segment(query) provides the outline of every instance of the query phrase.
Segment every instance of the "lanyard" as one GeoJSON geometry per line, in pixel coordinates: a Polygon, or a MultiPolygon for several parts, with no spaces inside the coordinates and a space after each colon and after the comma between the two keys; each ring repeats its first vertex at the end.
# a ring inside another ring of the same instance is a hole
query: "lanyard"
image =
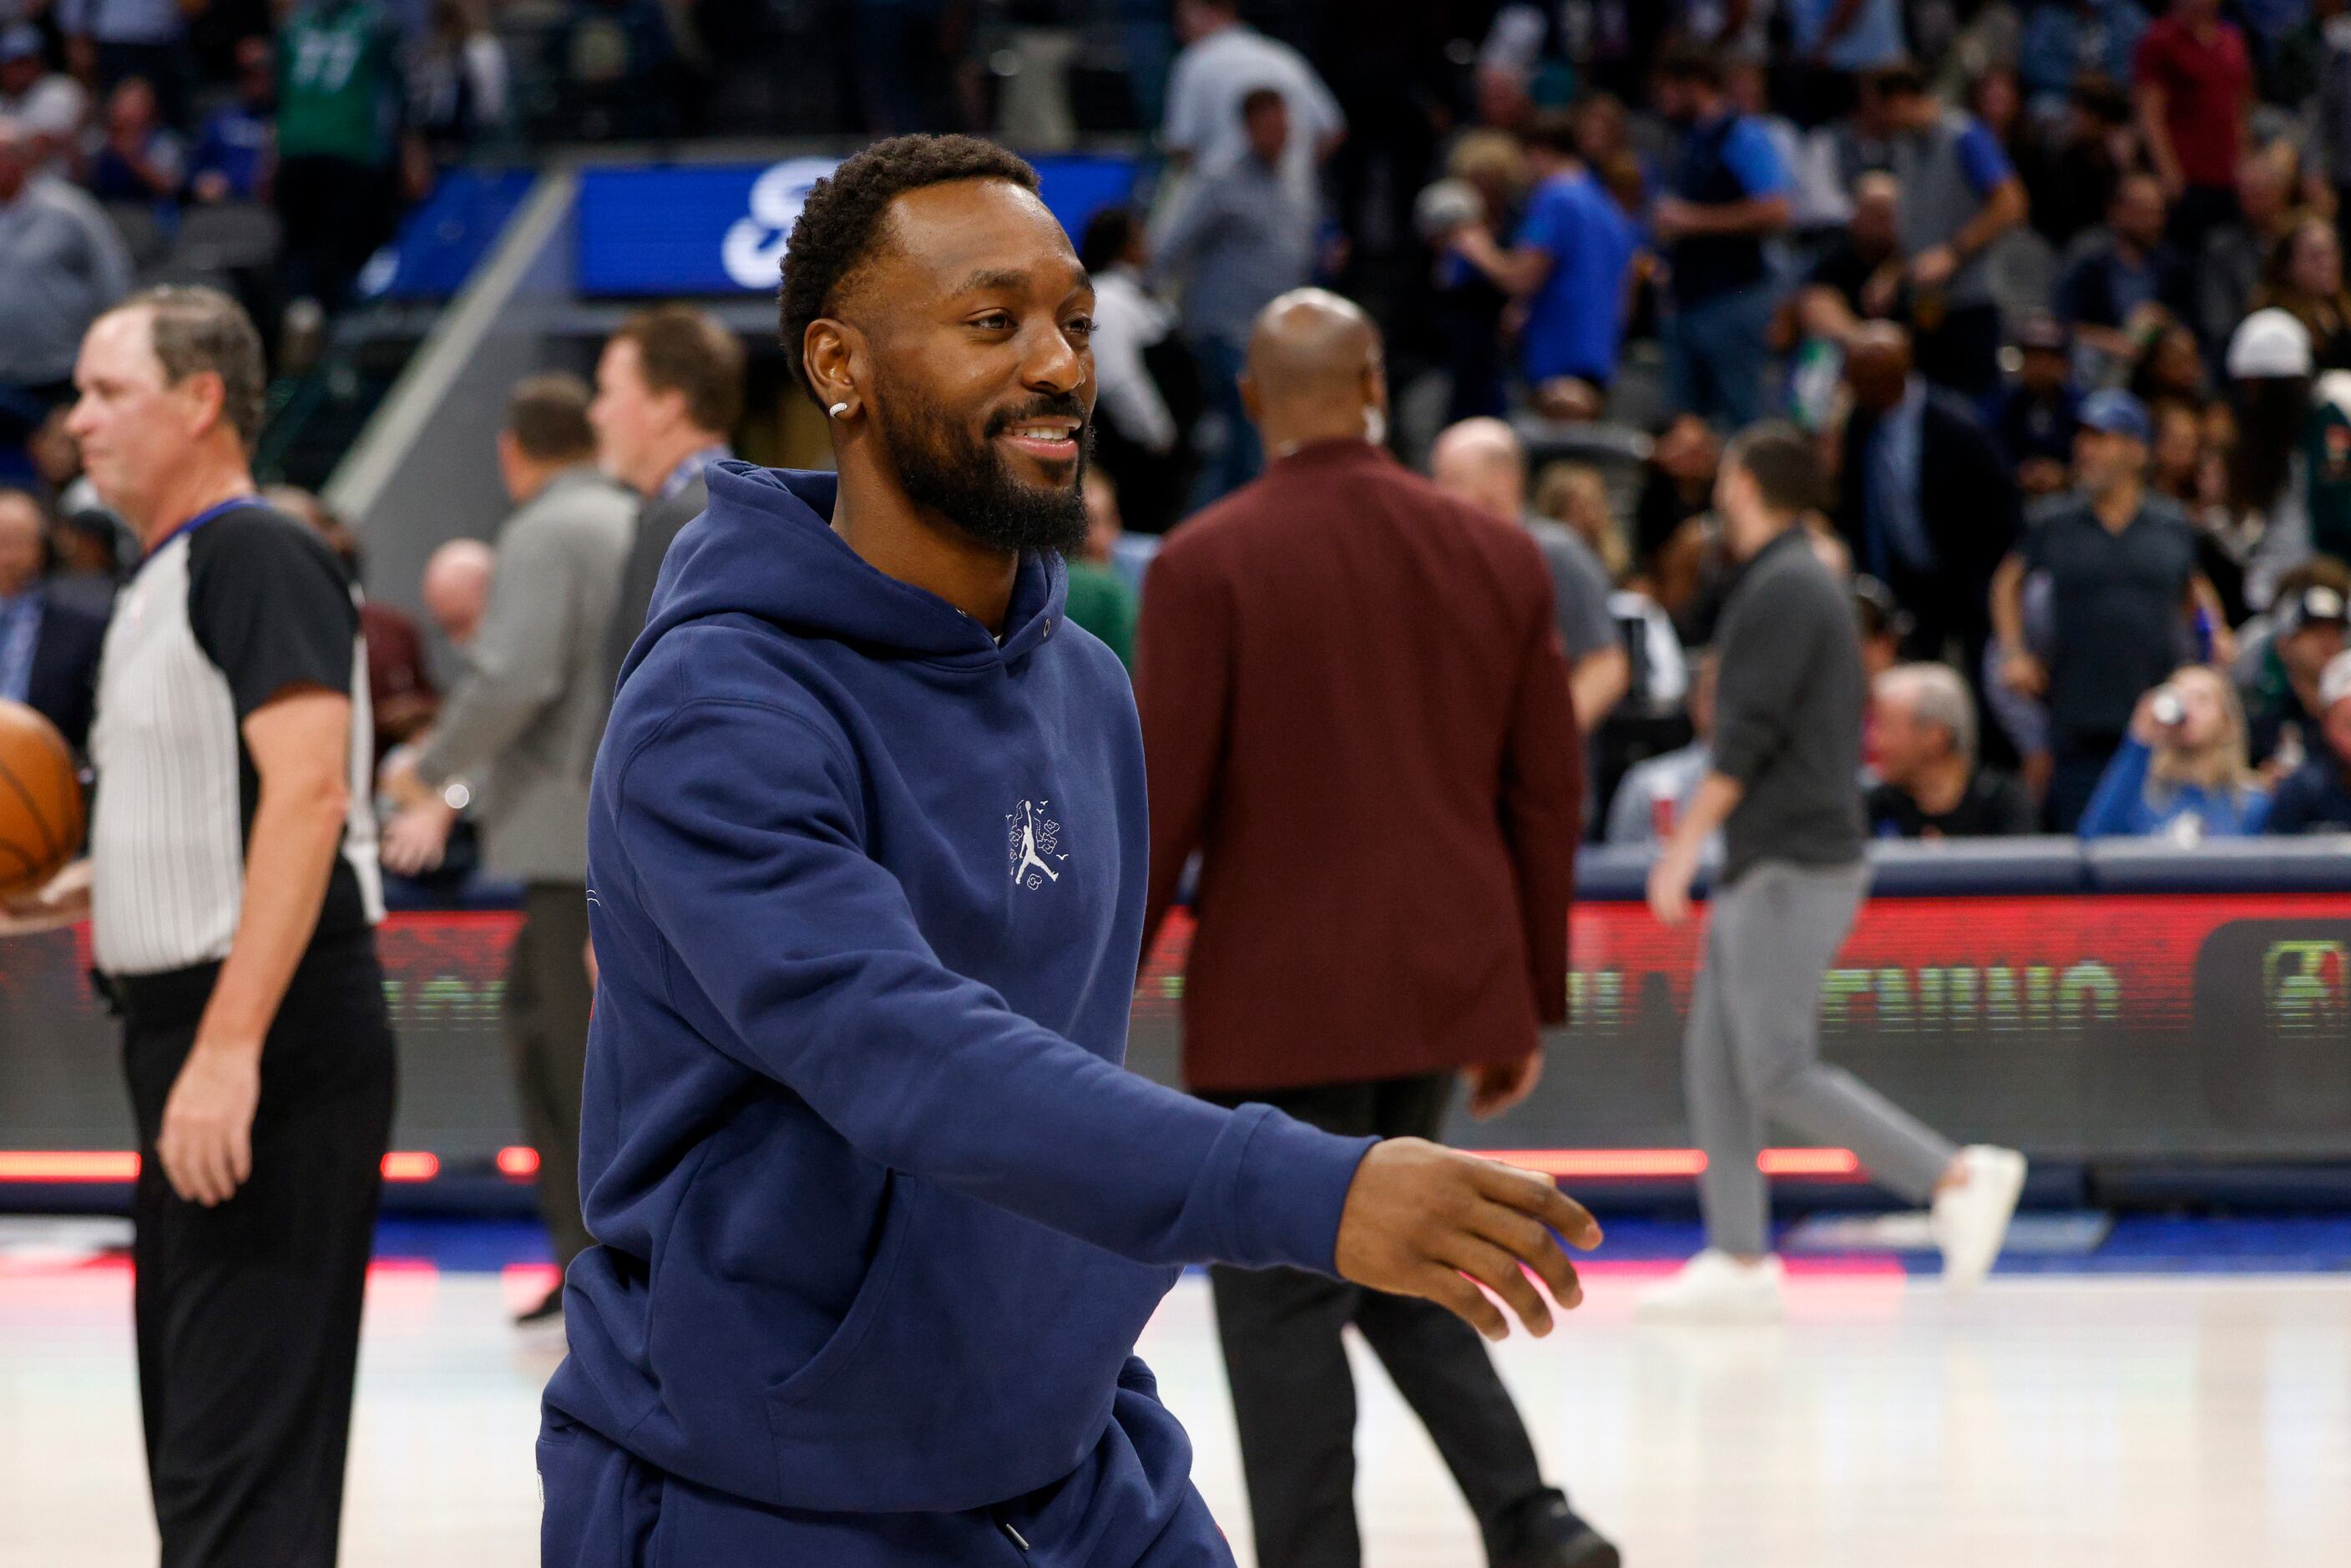
{"type": "Polygon", "coordinates": [[[182,537],[191,534],[225,513],[246,507],[263,504],[258,495],[246,494],[231,497],[206,508],[179,524],[174,529],[148,551],[145,559],[151,559],[182,537]]]}

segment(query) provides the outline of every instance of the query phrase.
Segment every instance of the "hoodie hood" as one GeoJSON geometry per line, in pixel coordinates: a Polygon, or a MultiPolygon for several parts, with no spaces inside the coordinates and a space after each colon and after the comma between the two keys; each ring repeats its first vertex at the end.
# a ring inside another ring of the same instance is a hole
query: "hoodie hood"
{"type": "Polygon", "coordinates": [[[734,459],[709,465],[707,508],[682,530],[664,563],[646,624],[621,671],[624,683],[662,635],[688,622],[740,612],[754,615],[798,635],[853,643],[871,655],[983,668],[1011,664],[1028,655],[1062,617],[1067,588],[1066,567],[1057,553],[1023,554],[1000,643],[979,622],[935,594],[890,577],[865,561],[830,525],[838,492],[838,476],[828,472],[768,469],[734,459]]]}

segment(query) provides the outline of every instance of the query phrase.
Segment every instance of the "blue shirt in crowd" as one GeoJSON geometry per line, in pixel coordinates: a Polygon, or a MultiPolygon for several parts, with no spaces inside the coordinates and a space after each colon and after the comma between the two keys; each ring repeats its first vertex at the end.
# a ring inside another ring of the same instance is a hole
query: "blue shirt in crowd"
{"type": "Polygon", "coordinates": [[[1626,279],[1638,242],[1634,225],[1588,171],[1579,169],[1552,176],[1537,188],[1516,238],[1517,246],[1539,249],[1552,258],[1552,270],[1531,300],[1522,340],[1523,371],[1531,383],[1562,376],[1577,376],[1606,386],[1616,370],[1624,318],[1626,279]]]}
{"type": "Polygon", "coordinates": [[[258,195],[261,172],[270,143],[269,120],[244,105],[232,105],[215,111],[204,122],[189,167],[192,182],[208,172],[217,172],[225,182],[230,200],[251,201],[258,195]]]}
{"type": "Polygon", "coordinates": [[[2077,829],[2082,838],[2191,835],[2196,839],[2256,836],[2264,832],[2273,807],[2269,791],[2253,785],[2229,791],[2190,784],[2162,784],[2150,780],[2151,750],[2137,738],[2126,738],[2108,766],[2077,829]]]}
{"type": "MultiPolygon", "coordinates": [[[[1752,118],[1728,111],[1690,130],[1670,182],[1673,193],[1685,201],[1708,207],[1789,193],[1789,174],[1761,122],[1752,118]]],[[[1750,234],[1687,235],[1674,243],[1667,256],[1676,299],[1686,307],[1760,284],[1766,279],[1762,235],[1750,234]]]]}

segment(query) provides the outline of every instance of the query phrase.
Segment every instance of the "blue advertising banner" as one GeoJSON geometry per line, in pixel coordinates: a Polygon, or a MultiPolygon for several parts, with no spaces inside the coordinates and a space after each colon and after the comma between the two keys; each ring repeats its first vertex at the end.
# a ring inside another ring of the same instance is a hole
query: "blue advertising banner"
{"type": "MultiPolygon", "coordinates": [[[[774,290],[787,238],[811,186],[838,164],[836,158],[811,157],[754,164],[590,168],[581,171],[577,205],[577,287],[584,297],[715,297],[774,290]]],[[[1074,237],[1101,208],[1130,199],[1138,176],[1135,159],[1116,156],[1071,154],[1034,157],[1043,199],[1074,237]]]]}

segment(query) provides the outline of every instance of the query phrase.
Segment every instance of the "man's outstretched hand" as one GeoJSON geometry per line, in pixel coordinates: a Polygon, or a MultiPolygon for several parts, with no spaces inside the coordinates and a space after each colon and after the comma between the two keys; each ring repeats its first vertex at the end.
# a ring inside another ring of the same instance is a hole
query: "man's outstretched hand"
{"type": "Polygon", "coordinates": [[[1553,1322],[1549,1306],[1520,1267],[1531,1268],[1564,1309],[1583,1301],[1579,1277],[1552,1232],[1584,1251],[1599,1245],[1602,1230],[1587,1210],[1561,1193],[1550,1178],[1416,1139],[1395,1139],[1374,1145],[1358,1167],[1343,1211],[1334,1259],[1338,1273],[1353,1282],[1387,1292],[1429,1299],[1457,1313],[1491,1340],[1508,1337],[1509,1320],[1478,1287],[1481,1283],[1500,1297],[1534,1336],[1547,1335],[1553,1322]]]}

